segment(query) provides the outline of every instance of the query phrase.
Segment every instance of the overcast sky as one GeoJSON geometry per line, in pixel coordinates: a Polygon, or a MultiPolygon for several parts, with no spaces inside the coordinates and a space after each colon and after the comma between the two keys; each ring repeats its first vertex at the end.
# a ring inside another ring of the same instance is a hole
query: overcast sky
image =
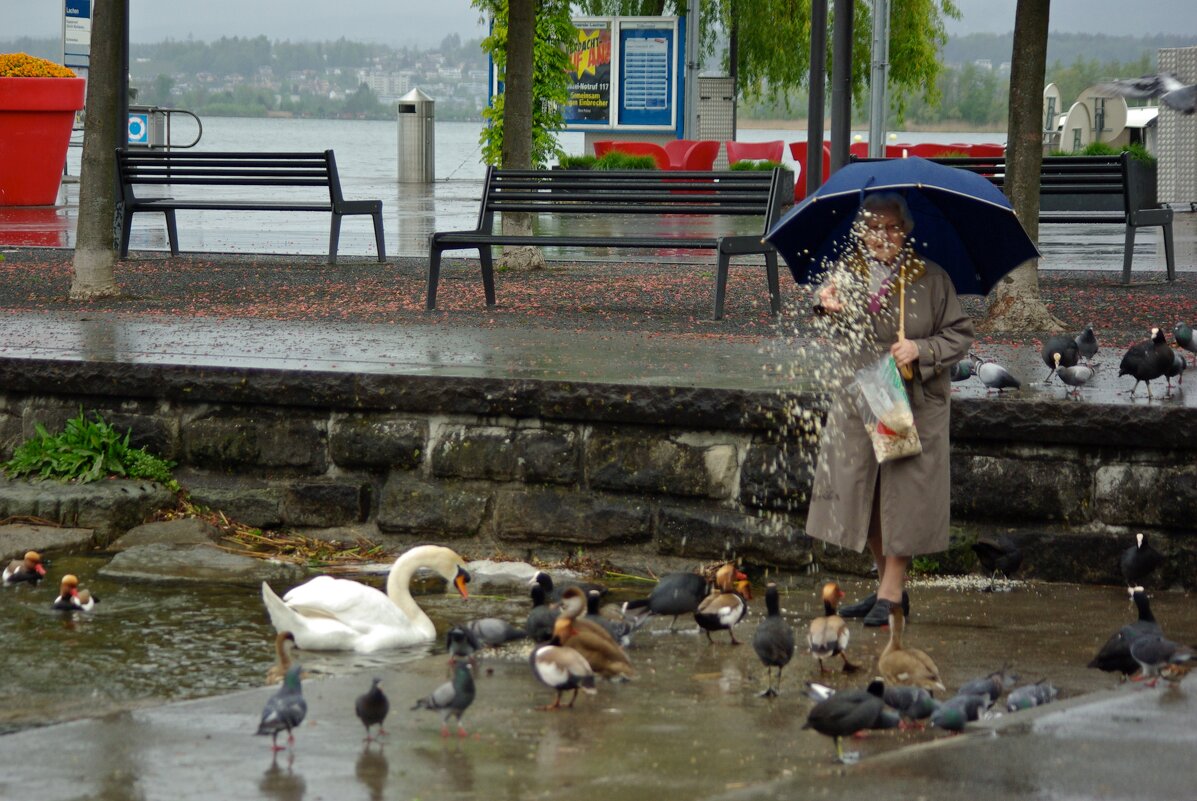
{"type": "MultiPolygon", "coordinates": [[[[467,37],[482,35],[478,12],[465,0],[222,0],[130,0],[132,41],[153,42],[166,38],[212,40],[224,35],[255,36],[263,33],[271,39],[309,40],[348,39],[406,45],[434,45],[451,32],[467,37]]],[[[1197,2],[1193,0],[1149,0],[1140,3],[1123,0],[1053,0],[1050,28],[1055,31],[1138,35],[1197,32],[1197,2]]],[[[0,37],[27,35],[39,38],[61,37],[63,0],[0,0],[0,37]]],[[[947,28],[952,35],[973,32],[1002,33],[1012,30],[1016,0],[955,0],[965,15],[961,21],[950,21],[947,28]]]]}

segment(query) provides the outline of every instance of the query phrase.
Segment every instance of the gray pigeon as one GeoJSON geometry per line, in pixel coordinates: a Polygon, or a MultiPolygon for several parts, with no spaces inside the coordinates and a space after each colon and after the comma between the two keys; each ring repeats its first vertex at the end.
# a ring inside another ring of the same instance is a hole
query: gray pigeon
{"type": "Polygon", "coordinates": [[[978,678],[967,682],[959,688],[957,695],[961,696],[968,695],[983,696],[986,700],[985,707],[987,708],[993,705],[1000,696],[1017,682],[1019,675],[1008,672],[1004,666],[1001,670],[993,672],[984,677],[978,678]]]}
{"type": "Polygon", "coordinates": [[[1191,353],[1195,354],[1195,364],[1197,364],[1197,338],[1195,338],[1191,326],[1182,322],[1178,322],[1173,329],[1174,340],[1179,347],[1191,353]]]}
{"type": "Polygon", "coordinates": [[[1098,351],[1098,343],[1092,325],[1086,325],[1082,332],[1075,339],[1080,357],[1089,362],[1098,351]]]}
{"type": "Polygon", "coordinates": [[[925,688],[919,687],[899,685],[886,685],[883,698],[886,704],[895,709],[904,717],[914,722],[928,719],[940,705],[925,688]]]}
{"type": "Polygon", "coordinates": [[[1187,672],[1189,667],[1188,663],[1194,659],[1194,653],[1192,649],[1169,640],[1160,635],[1144,635],[1130,644],[1130,654],[1140,667],[1140,672],[1133,680],[1148,679],[1147,686],[1154,687],[1164,667],[1178,666],[1182,672],[1187,672]]]}
{"type": "Polygon", "coordinates": [[[1078,396],[1081,388],[1091,380],[1096,371],[1091,366],[1077,364],[1071,367],[1058,366],[1056,373],[1062,382],[1072,388],[1067,394],[1078,396]]]}
{"type": "Polygon", "coordinates": [[[379,735],[384,735],[383,723],[389,712],[389,701],[379,686],[381,678],[373,678],[371,688],[365,693],[357,697],[355,704],[355,712],[366,728],[366,742],[373,741],[370,732],[371,727],[377,725],[379,735]]]}
{"type": "Polygon", "coordinates": [[[1052,376],[1057,370],[1059,366],[1070,367],[1077,365],[1080,356],[1078,343],[1075,337],[1064,334],[1050,337],[1043,345],[1041,355],[1045,364],[1050,370],[1044,384],[1049,383],[1052,376]],[[1056,360],[1056,354],[1060,356],[1056,360]]]}
{"type": "Polygon", "coordinates": [[[994,362],[986,360],[976,367],[975,372],[978,377],[987,388],[987,392],[994,390],[1001,392],[1007,389],[1021,389],[1021,382],[1002,366],[994,362]]]}
{"type": "Polygon", "coordinates": [[[1157,73],[1142,76],[1138,78],[1112,80],[1099,85],[1099,89],[1128,98],[1137,99],[1158,98],[1161,103],[1188,116],[1197,111],[1197,85],[1184,85],[1174,73],[1157,73]]]}
{"type": "Polygon", "coordinates": [[[457,718],[458,736],[465,737],[466,733],[461,721],[462,716],[467,708],[473,703],[475,696],[475,687],[469,661],[456,661],[452,680],[441,685],[425,698],[418,700],[412,709],[423,709],[443,711],[441,737],[447,737],[449,733],[448,720],[452,717],[457,718]]]}
{"type": "Polygon", "coordinates": [[[1034,684],[1020,686],[1011,690],[1008,696],[1006,706],[1008,713],[1031,708],[1049,703],[1055,700],[1059,692],[1048,680],[1043,680],[1034,684]]]}
{"type": "Polygon", "coordinates": [[[464,660],[474,664],[476,660],[474,655],[482,646],[477,637],[468,629],[456,626],[447,632],[446,641],[447,650],[450,656],[449,663],[451,667],[459,662],[464,660]]]}
{"type": "Polygon", "coordinates": [[[932,726],[954,732],[959,732],[963,730],[968,722],[979,720],[980,711],[987,706],[987,696],[981,695],[957,695],[941,704],[930,716],[930,721],[932,726]]]}
{"type": "Polygon", "coordinates": [[[1172,356],[1173,360],[1172,365],[1163,372],[1167,382],[1168,389],[1171,390],[1171,378],[1176,377],[1178,380],[1178,384],[1183,384],[1183,376],[1184,372],[1187,368],[1187,361],[1178,350],[1173,350],[1172,356]]]}
{"type": "Polygon", "coordinates": [[[513,640],[525,638],[526,634],[524,630],[516,627],[506,621],[499,618],[490,617],[468,621],[465,625],[466,630],[470,632],[478,642],[486,646],[496,647],[513,640]]]}
{"type": "Polygon", "coordinates": [[[272,738],[272,751],[281,751],[284,747],[277,745],[277,734],[286,729],[288,736],[287,743],[289,747],[294,744],[293,729],[299,726],[306,716],[307,705],[303,696],[300,677],[301,665],[295,664],[285,674],[282,688],[269,698],[263,710],[257,735],[271,734],[272,738]]]}

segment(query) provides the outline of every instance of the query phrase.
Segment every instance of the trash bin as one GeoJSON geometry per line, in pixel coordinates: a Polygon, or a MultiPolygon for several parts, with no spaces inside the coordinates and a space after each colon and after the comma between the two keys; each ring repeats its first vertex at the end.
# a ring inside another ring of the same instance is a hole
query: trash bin
{"type": "Polygon", "coordinates": [[[398,102],[397,110],[398,122],[398,183],[430,183],[434,182],[435,101],[417,88],[402,97],[398,102]]]}

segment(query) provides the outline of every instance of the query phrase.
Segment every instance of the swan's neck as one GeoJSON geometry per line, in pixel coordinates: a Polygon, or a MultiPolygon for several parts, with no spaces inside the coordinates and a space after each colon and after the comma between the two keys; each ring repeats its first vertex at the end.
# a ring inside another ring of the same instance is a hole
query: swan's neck
{"type": "Polygon", "coordinates": [[[413,598],[410,592],[410,581],[415,571],[420,565],[419,555],[408,553],[398,559],[389,574],[386,586],[388,598],[415,624],[426,620],[431,624],[430,620],[413,598]]]}

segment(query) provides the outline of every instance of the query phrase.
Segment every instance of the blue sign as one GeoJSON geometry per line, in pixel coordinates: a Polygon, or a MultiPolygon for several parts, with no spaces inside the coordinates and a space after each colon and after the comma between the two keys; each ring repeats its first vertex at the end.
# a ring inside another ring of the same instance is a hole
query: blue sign
{"type": "Polygon", "coordinates": [[[128,143],[131,145],[147,145],[150,143],[149,136],[149,113],[130,113],[128,119],[128,143]]]}
{"type": "Polygon", "coordinates": [[[620,83],[618,121],[621,125],[658,126],[673,127],[675,123],[674,83],[675,41],[673,26],[634,27],[624,26],[619,30],[620,64],[620,83]]]}

